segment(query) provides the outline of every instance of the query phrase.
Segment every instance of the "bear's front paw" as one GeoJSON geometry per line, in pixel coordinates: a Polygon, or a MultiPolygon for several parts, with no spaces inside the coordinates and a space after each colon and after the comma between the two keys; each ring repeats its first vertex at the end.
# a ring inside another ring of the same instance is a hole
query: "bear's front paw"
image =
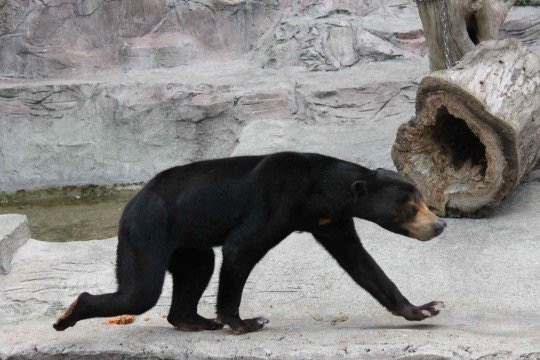
{"type": "Polygon", "coordinates": [[[420,321],[425,319],[431,317],[438,315],[441,310],[445,307],[444,303],[440,301],[435,301],[419,306],[409,305],[405,307],[400,311],[399,315],[410,321],[420,321]]]}

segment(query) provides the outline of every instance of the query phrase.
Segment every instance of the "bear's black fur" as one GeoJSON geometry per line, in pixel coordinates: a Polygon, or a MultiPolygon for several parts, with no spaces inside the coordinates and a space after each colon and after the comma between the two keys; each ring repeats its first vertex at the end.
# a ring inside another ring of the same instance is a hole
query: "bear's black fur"
{"type": "Polygon", "coordinates": [[[53,326],[58,330],[63,330],[83,319],[129,314],[141,314],[154,306],[160,296],[166,270],[173,276],[173,295],[168,320],[172,325],[185,330],[219,329],[227,324],[236,334],[260,329],[268,320],[263,318],[241,319],[239,313],[242,291],[251,270],[267,252],[294,231],[311,232],[315,238],[337,261],[355,281],[390,311],[409,320],[420,320],[438,313],[442,303],[432,302],[419,307],[411,305],[363,248],[354,227],[353,217],[367,219],[391,231],[427,241],[442,232],[445,224],[428,210],[413,183],[395,172],[381,169],[371,170],[355,164],[319,154],[285,152],[262,156],[249,156],[203,161],[172,168],[159,173],[127,204],[120,221],[117,254],[117,292],[100,295],[82,293],[53,326]],[[216,310],[218,319],[206,319],[197,314],[197,305],[214,270],[214,254],[212,248],[221,245],[223,256],[216,310]]]}

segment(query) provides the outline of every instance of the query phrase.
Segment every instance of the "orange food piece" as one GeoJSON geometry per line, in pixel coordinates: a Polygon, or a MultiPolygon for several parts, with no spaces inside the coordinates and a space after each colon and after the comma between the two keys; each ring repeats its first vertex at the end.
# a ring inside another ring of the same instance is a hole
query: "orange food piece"
{"type": "Polygon", "coordinates": [[[105,323],[108,325],[124,325],[128,324],[133,323],[135,319],[135,315],[119,315],[121,316],[112,317],[108,318],[105,323]]]}

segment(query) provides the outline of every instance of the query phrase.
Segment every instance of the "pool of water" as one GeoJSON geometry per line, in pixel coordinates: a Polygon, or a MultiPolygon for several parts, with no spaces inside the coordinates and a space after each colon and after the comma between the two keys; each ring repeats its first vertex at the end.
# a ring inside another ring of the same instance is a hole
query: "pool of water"
{"type": "Polygon", "coordinates": [[[31,232],[31,237],[35,239],[58,242],[80,240],[104,239],[116,236],[118,223],[124,206],[133,194],[120,196],[40,201],[24,203],[0,204],[0,214],[15,213],[27,215],[31,232]]]}

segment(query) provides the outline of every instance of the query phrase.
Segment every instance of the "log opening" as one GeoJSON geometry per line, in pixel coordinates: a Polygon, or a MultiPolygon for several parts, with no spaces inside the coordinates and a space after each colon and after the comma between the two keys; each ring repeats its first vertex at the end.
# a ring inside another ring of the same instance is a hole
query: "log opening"
{"type": "Polygon", "coordinates": [[[478,45],[479,44],[478,31],[478,23],[476,15],[474,13],[470,14],[466,17],[466,29],[469,36],[474,45],[478,45]]]}
{"type": "Polygon", "coordinates": [[[493,197],[493,193],[499,191],[502,185],[497,179],[503,165],[499,160],[505,158],[501,145],[501,139],[494,129],[484,123],[479,112],[470,110],[465,107],[447,91],[438,91],[428,95],[424,92],[422,97],[422,109],[414,119],[400,127],[397,140],[393,148],[393,157],[399,170],[415,181],[424,195],[431,209],[440,216],[461,216],[465,214],[476,217],[484,214],[484,205],[493,197]]]}
{"type": "MultiPolygon", "coordinates": [[[[469,169],[478,169],[478,173],[484,178],[486,171],[487,163],[485,146],[474,132],[469,128],[464,120],[460,119],[449,113],[447,107],[443,106],[437,110],[433,126],[426,128],[429,133],[428,135],[420,137],[427,142],[426,147],[429,148],[429,144],[435,148],[433,152],[448,159],[439,163],[451,164],[455,172],[461,172],[467,164],[468,165],[465,171],[469,172],[469,169]]],[[[476,173],[471,175],[477,177],[476,173]]],[[[439,169],[441,172],[445,169],[439,169]]]]}

